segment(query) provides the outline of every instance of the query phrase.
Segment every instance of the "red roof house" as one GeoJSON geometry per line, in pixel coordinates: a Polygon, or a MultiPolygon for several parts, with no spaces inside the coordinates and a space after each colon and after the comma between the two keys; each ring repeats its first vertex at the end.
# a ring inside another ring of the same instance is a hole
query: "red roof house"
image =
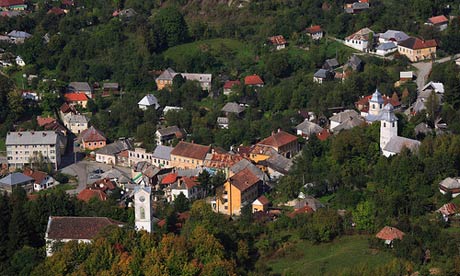
{"type": "Polygon", "coordinates": [[[279,35],[275,36],[273,36],[268,38],[268,39],[270,43],[271,44],[276,47],[277,50],[284,49],[287,43],[287,42],[284,37],[285,36],[279,35]]]}
{"type": "Polygon", "coordinates": [[[101,148],[106,146],[107,139],[101,131],[97,129],[93,126],[91,126],[91,127],[81,132],[79,139],[81,142],[81,147],[86,150],[93,150],[101,148]]]}
{"type": "Polygon", "coordinates": [[[89,100],[87,95],[83,93],[67,93],[65,94],[64,95],[65,101],[71,105],[79,105],[83,107],[85,109],[88,101],[89,100]]]}
{"type": "Polygon", "coordinates": [[[226,81],[223,87],[224,94],[227,95],[231,93],[233,88],[233,87],[242,85],[240,84],[242,83],[238,80],[230,80],[226,81]]]}
{"type": "Polygon", "coordinates": [[[386,226],[383,229],[376,234],[376,237],[379,239],[385,240],[386,245],[387,244],[391,244],[393,240],[397,239],[402,240],[405,233],[394,227],[386,226]]]}
{"type": "Polygon", "coordinates": [[[13,6],[25,5],[25,1],[23,0],[0,0],[0,7],[5,8],[13,6]]]}
{"type": "Polygon", "coordinates": [[[434,25],[438,25],[447,24],[449,21],[447,17],[443,15],[439,15],[441,16],[435,16],[428,19],[428,23],[434,25]]]}
{"type": "Polygon", "coordinates": [[[297,136],[295,136],[286,132],[280,130],[275,133],[259,142],[257,145],[269,147],[274,149],[280,154],[284,155],[284,156],[289,158],[295,155],[298,151],[298,141],[297,136]]]}
{"type": "Polygon", "coordinates": [[[244,84],[250,86],[255,86],[262,87],[264,84],[263,80],[258,75],[254,74],[255,75],[246,76],[244,80],[244,84]]]}
{"type": "Polygon", "coordinates": [[[107,200],[107,196],[103,191],[99,190],[94,190],[86,188],[87,189],[82,190],[77,196],[77,199],[80,200],[87,202],[89,202],[92,198],[96,198],[99,200],[103,201],[107,200]]]}
{"type": "Polygon", "coordinates": [[[176,182],[178,177],[178,174],[176,173],[169,173],[171,174],[167,174],[161,181],[161,184],[164,185],[170,185],[176,182]]]}
{"type": "Polygon", "coordinates": [[[53,123],[57,120],[56,119],[51,117],[45,117],[37,116],[37,124],[41,127],[42,127],[48,124],[53,123]]]}

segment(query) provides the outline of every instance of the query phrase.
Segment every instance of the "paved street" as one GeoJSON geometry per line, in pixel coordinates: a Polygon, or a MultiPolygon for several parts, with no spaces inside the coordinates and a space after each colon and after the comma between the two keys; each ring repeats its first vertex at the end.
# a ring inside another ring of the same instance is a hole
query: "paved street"
{"type": "MultiPolygon", "coordinates": [[[[413,66],[417,68],[417,87],[420,92],[423,87],[424,87],[431,72],[432,68],[432,63],[431,61],[429,62],[423,62],[413,63],[413,66]]],[[[460,57],[460,54],[455,54],[457,55],[445,57],[434,61],[436,62],[434,63],[444,63],[449,61],[453,59],[456,59],[460,57]]]]}

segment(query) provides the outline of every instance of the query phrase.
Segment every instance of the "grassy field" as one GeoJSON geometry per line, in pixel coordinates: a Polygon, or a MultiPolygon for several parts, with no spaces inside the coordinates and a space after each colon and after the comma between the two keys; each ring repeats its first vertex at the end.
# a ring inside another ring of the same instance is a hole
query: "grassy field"
{"type": "Polygon", "coordinates": [[[252,48],[248,45],[243,42],[237,40],[231,39],[209,39],[185,44],[169,48],[168,50],[164,52],[164,57],[171,59],[179,64],[183,57],[188,55],[189,56],[196,55],[201,52],[207,52],[216,57],[222,56],[223,58],[228,57],[229,54],[234,55],[236,59],[244,61],[245,60],[254,60],[254,54],[252,48]]]}
{"type": "Polygon", "coordinates": [[[328,274],[332,275],[336,274],[343,269],[363,265],[376,266],[385,264],[391,260],[390,254],[385,252],[380,252],[374,251],[368,248],[367,236],[345,236],[330,243],[314,245],[307,241],[300,241],[290,248],[288,253],[282,257],[274,259],[268,261],[268,266],[272,269],[272,273],[276,275],[321,275],[328,274]]]}

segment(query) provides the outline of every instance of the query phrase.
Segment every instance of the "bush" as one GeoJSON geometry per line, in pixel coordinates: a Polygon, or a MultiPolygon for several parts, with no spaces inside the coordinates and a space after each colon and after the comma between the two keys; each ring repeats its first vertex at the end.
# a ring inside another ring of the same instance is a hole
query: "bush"
{"type": "Polygon", "coordinates": [[[69,177],[66,175],[59,172],[57,172],[54,176],[55,180],[61,183],[62,184],[68,183],[69,181],[69,177]]]}

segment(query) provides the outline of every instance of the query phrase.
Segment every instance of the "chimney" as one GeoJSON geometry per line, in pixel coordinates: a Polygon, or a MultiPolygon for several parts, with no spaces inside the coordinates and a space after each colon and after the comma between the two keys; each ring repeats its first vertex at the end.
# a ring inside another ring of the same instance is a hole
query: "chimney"
{"type": "Polygon", "coordinates": [[[279,127],[277,131],[279,133],[281,130],[279,127]]]}
{"type": "Polygon", "coordinates": [[[46,132],[43,132],[42,135],[44,137],[47,135],[46,132]]]}
{"type": "Polygon", "coordinates": [[[32,130],[31,135],[34,135],[34,131],[33,132],[32,130]]]}
{"type": "Polygon", "coordinates": [[[18,135],[19,136],[21,137],[22,135],[23,134],[19,132],[18,135]]]}

